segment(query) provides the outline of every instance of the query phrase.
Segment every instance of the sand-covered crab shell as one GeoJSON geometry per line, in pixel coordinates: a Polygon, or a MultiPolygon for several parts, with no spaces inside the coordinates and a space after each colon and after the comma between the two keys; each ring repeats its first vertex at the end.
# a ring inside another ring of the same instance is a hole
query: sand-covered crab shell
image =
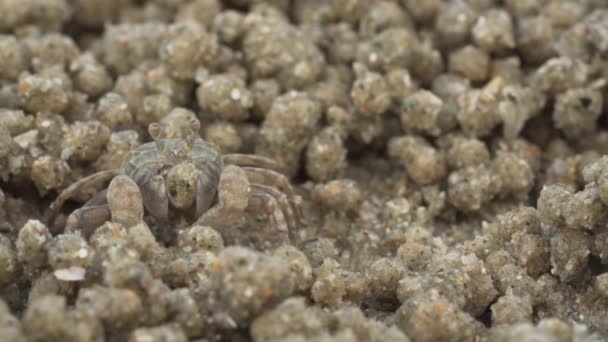
{"type": "Polygon", "coordinates": [[[215,146],[199,138],[192,140],[192,146],[187,146],[188,142],[183,139],[164,139],[159,142],[152,142],[144,144],[130,153],[123,163],[120,172],[132,179],[142,191],[145,208],[151,212],[157,212],[161,210],[164,215],[166,208],[160,208],[151,200],[163,201],[163,206],[166,201],[163,197],[167,197],[172,190],[165,187],[167,175],[171,169],[180,163],[187,162],[194,166],[199,173],[201,187],[207,187],[205,194],[201,193],[197,198],[196,204],[198,208],[205,205],[208,209],[209,203],[198,203],[202,201],[211,201],[215,195],[216,189],[205,184],[217,184],[224,166],[221,155],[215,146]],[[159,150],[159,145],[162,146],[163,151],[159,150]]]}
{"type": "Polygon", "coordinates": [[[165,139],[159,136],[160,128],[156,123],[150,125],[149,131],[154,141],[142,145],[130,152],[120,169],[100,172],[82,179],[66,188],[51,205],[48,223],[52,226],[64,203],[82,189],[100,183],[106,183],[111,180],[109,186],[92,197],[84,206],[70,214],[64,228],[69,231],[78,230],[89,236],[98,227],[108,220],[131,227],[144,219],[144,213],[155,219],[155,223],[169,225],[171,210],[189,211],[194,224],[206,225],[221,230],[230,225],[242,214],[247,212],[267,215],[284,243],[289,243],[293,238],[293,232],[301,223],[296,197],[287,178],[277,170],[277,164],[272,160],[262,156],[241,154],[221,154],[216,146],[198,137],[200,122],[192,120],[192,133],[183,138],[165,139]]]}

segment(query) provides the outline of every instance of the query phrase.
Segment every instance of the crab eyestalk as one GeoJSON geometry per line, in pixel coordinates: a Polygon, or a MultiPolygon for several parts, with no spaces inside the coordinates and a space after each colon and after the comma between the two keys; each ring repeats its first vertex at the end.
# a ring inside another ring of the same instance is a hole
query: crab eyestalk
{"type": "Polygon", "coordinates": [[[200,121],[197,119],[193,119],[190,123],[191,130],[190,133],[187,137],[186,135],[186,141],[190,147],[193,146],[194,142],[199,136],[200,126],[201,128],[200,121]]]}
{"type": "Polygon", "coordinates": [[[157,123],[151,123],[148,127],[148,131],[150,135],[154,141],[159,152],[163,153],[165,150],[165,146],[163,141],[161,138],[160,129],[160,125],[157,123]]]}
{"type": "Polygon", "coordinates": [[[170,169],[167,175],[167,181],[166,179],[168,196],[171,203],[176,209],[186,209],[191,207],[194,203],[196,197],[197,183],[199,172],[193,164],[189,162],[181,162],[170,169]]]}
{"type": "Polygon", "coordinates": [[[190,123],[190,132],[186,135],[184,139],[185,143],[178,152],[178,157],[182,159],[188,156],[193,146],[195,141],[199,136],[200,125],[200,121],[194,118],[190,123]]]}
{"type": "Polygon", "coordinates": [[[174,152],[167,149],[164,141],[161,135],[161,126],[157,123],[153,123],[148,126],[148,131],[150,135],[154,141],[158,151],[159,151],[161,156],[167,161],[171,163],[177,163],[177,157],[174,152]]]}

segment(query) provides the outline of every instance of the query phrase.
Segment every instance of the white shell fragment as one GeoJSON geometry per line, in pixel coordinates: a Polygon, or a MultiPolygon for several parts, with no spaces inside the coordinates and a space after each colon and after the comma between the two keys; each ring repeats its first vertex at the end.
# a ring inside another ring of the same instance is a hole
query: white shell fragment
{"type": "Polygon", "coordinates": [[[73,266],[73,267],[55,270],[54,274],[57,279],[64,281],[83,281],[85,278],[86,271],[84,268],[80,267],[73,266]]]}

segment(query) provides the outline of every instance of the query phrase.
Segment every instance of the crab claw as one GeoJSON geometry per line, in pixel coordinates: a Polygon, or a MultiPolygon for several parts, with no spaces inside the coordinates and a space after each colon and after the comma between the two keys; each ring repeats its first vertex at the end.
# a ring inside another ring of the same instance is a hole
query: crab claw
{"type": "Polygon", "coordinates": [[[107,200],[111,213],[112,221],[121,224],[125,227],[130,227],[142,221],[144,213],[144,209],[142,196],[140,190],[135,182],[127,176],[123,175],[119,175],[112,180],[108,188],[107,195],[107,200]]]}

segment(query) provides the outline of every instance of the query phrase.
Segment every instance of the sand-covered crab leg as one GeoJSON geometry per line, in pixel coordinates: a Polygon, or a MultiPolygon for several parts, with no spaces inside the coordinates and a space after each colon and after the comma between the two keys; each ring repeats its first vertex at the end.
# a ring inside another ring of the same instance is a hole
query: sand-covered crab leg
{"type": "Polygon", "coordinates": [[[260,192],[253,190],[249,198],[249,202],[246,211],[253,213],[262,213],[268,216],[280,237],[282,243],[289,244],[291,243],[291,233],[288,227],[282,210],[274,197],[264,192],[260,192]]]}
{"type": "MultiPolygon", "coordinates": [[[[296,220],[294,214],[285,194],[272,187],[260,184],[251,184],[252,194],[261,193],[269,195],[273,198],[277,205],[278,209],[280,209],[282,215],[291,239],[293,240],[295,231],[297,227],[296,224],[296,220]]],[[[268,214],[274,215],[274,210],[268,214]]],[[[280,221],[279,219],[274,221],[280,221]]]]}
{"type": "Polygon", "coordinates": [[[54,226],[55,221],[65,202],[80,192],[87,186],[95,186],[109,181],[121,173],[119,170],[109,170],[107,171],[102,171],[89,176],[75,182],[62,191],[56,199],[51,203],[47,218],[45,220],[50,227],[54,226]]]}
{"type": "Polygon", "coordinates": [[[243,169],[247,175],[251,183],[262,184],[277,189],[286,195],[291,208],[295,221],[295,226],[300,227],[302,223],[301,220],[301,214],[294,190],[291,186],[289,181],[286,176],[273,170],[254,167],[243,167],[243,169]]]}
{"type": "Polygon", "coordinates": [[[224,165],[234,165],[242,167],[253,167],[272,170],[280,173],[280,168],[277,162],[270,158],[262,156],[250,154],[245,154],[233,153],[231,154],[225,154],[222,158],[224,165]]]}
{"type": "Polygon", "coordinates": [[[111,213],[106,199],[107,190],[103,190],[95,195],[79,209],[76,210],[69,215],[66,222],[65,232],[69,233],[79,231],[87,238],[93,233],[96,228],[100,226],[111,218],[111,213]]]}

